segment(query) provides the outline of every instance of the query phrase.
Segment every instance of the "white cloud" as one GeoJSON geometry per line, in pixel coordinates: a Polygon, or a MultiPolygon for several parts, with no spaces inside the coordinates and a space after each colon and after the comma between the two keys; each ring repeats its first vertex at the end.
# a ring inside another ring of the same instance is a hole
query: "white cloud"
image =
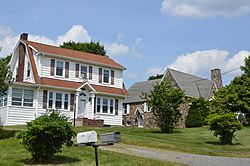
{"type": "Polygon", "coordinates": [[[86,42],[90,42],[91,40],[91,38],[88,33],[86,29],[81,25],[73,25],[71,29],[69,31],[62,35],[58,36],[57,40],[57,44],[59,45],[64,43],[63,42],[71,41],[86,42]]]}
{"type": "Polygon", "coordinates": [[[136,37],[135,42],[133,44],[131,49],[132,53],[131,55],[136,58],[140,59],[144,56],[138,51],[137,50],[138,47],[142,41],[142,38],[140,38],[136,37]]]}
{"type": "Polygon", "coordinates": [[[123,40],[125,37],[124,33],[120,32],[117,36],[117,41],[121,41],[119,42],[123,41],[123,40]]]}
{"type": "MultiPolygon", "coordinates": [[[[79,25],[73,25],[71,29],[67,32],[64,34],[58,36],[56,40],[51,39],[44,36],[29,34],[29,40],[43,43],[53,45],[59,45],[63,43],[65,41],[70,41],[83,42],[87,42],[91,41],[91,37],[89,36],[87,31],[83,26],[79,25]]],[[[11,28],[6,26],[0,26],[0,48],[2,48],[2,50],[0,52],[0,57],[6,56],[12,52],[16,44],[19,39],[19,35],[13,35],[11,28]]]]}
{"type": "Polygon", "coordinates": [[[115,56],[124,54],[128,52],[129,51],[129,47],[128,46],[123,44],[119,44],[115,42],[115,43],[110,44],[106,44],[105,46],[108,53],[108,55],[115,55],[115,56]]]}
{"type": "Polygon", "coordinates": [[[235,69],[239,69],[241,65],[244,65],[244,61],[245,57],[249,56],[250,52],[244,50],[239,52],[233,56],[231,58],[229,52],[224,50],[218,50],[214,49],[216,50],[195,51],[195,52],[182,55],[178,56],[175,62],[167,66],[167,67],[182,71],[188,73],[201,76],[209,76],[210,74],[210,70],[214,68],[220,68],[222,71],[222,73],[233,70],[235,70],[234,72],[230,72],[231,76],[235,76],[241,74],[240,70],[235,69]]]}
{"type": "Polygon", "coordinates": [[[146,72],[147,72],[148,75],[153,76],[151,75],[163,74],[164,73],[164,69],[162,69],[162,68],[157,66],[153,66],[153,67],[148,68],[146,72]]]}
{"type": "Polygon", "coordinates": [[[183,0],[163,0],[162,4],[161,5],[161,10],[164,14],[177,16],[186,17],[202,17],[221,16],[225,17],[232,16],[237,16],[245,14],[250,12],[250,1],[248,0],[238,0],[240,1],[234,0],[183,0]]]}

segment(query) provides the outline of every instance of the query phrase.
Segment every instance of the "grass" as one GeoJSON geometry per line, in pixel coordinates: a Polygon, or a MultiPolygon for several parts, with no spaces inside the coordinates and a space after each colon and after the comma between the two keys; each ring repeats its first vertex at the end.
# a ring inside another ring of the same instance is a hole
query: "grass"
{"type": "MultiPolygon", "coordinates": [[[[30,153],[25,150],[23,146],[19,143],[17,139],[13,137],[16,130],[24,129],[24,126],[16,126],[12,127],[5,127],[4,130],[1,130],[0,134],[5,134],[6,137],[0,137],[0,165],[10,166],[29,165],[35,164],[36,165],[61,165],[65,166],[70,165],[86,165],[90,166],[95,165],[95,161],[94,150],[92,147],[64,147],[61,153],[52,158],[45,163],[32,163],[31,157],[30,153]]],[[[142,166],[148,166],[152,165],[159,166],[167,166],[174,165],[178,166],[182,164],[180,164],[149,159],[118,153],[106,151],[99,149],[99,165],[112,166],[118,166],[122,165],[127,166],[137,165],[142,166]]],[[[85,127],[84,130],[88,130],[85,127]]]]}
{"type": "MultiPolygon", "coordinates": [[[[240,131],[236,133],[236,140],[233,141],[234,145],[220,145],[218,137],[214,137],[212,132],[208,131],[208,127],[202,127],[198,128],[193,128],[175,129],[173,134],[165,134],[161,133],[159,129],[152,129],[130,128],[94,128],[100,134],[101,133],[115,131],[120,131],[122,135],[122,143],[124,144],[142,146],[152,148],[162,149],[167,150],[184,152],[196,154],[200,154],[216,156],[241,157],[250,158],[250,127],[245,127],[240,131]]],[[[79,127],[75,129],[77,132],[89,130],[93,129],[93,128],[79,127]]]]}

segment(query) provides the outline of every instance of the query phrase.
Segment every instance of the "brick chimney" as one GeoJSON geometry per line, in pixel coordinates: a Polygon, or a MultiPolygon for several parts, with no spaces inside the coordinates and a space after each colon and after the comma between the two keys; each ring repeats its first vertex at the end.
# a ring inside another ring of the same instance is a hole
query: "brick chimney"
{"type": "Polygon", "coordinates": [[[20,35],[20,39],[23,40],[28,40],[28,34],[27,33],[23,33],[20,35]]]}
{"type": "Polygon", "coordinates": [[[211,79],[216,85],[219,91],[223,86],[222,83],[221,70],[219,69],[212,69],[211,72],[211,79]]]}

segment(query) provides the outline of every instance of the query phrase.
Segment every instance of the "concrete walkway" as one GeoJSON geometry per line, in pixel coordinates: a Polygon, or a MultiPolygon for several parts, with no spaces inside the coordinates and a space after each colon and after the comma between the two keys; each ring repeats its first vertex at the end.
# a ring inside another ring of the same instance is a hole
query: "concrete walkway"
{"type": "Polygon", "coordinates": [[[241,158],[225,157],[211,156],[203,155],[191,154],[179,152],[168,151],[149,148],[121,144],[117,144],[113,146],[104,147],[100,147],[104,150],[107,150],[121,153],[133,155],[147,158],[166,161],[177,162],[195,166],[250,166],[250,158],[241,158]]]}

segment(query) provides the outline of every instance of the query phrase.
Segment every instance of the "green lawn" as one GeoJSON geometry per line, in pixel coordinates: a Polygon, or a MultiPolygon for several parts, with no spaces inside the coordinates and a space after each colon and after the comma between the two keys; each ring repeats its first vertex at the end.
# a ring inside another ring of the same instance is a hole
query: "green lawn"
{"type": "MultiPolygon", "coordinates": [[[[9,166],[29,165],[32,164],[30,158],[31,160],[31,155],[25,150],[23,146],[19,144],[18,140],[14,138],[14,132],[11,130],[17,130],[24,129],[24,126],[16,126],[14,127],[4,127],[5,131],[0,133],[0,165],[9,166]],[[3,134],[6,136],[3,139],[3,134]],[[6,130],[8,132],[6,135],[6,130]]],[[[95,165],[95,161],[94,150],[92,147],[64,147],[61,153],[46,163],[42,164],[35,164],[38,165],[53,165],[57,164],[62,165],[90,165],[95,165]]],[[[149,166],[153,165],[158,166],[167,166],[174,165],[178,166],[182,164],[173,163],[147,159],[123,154],[112,152],[101,150],[99,148],[99,165],[112,166],[118,166],[122,165],[127,166],[138,165],[145,166],[143,165],[149,166]]],[[[83,129],[86,130],[86,128],[83,129]]]]}
{"type": "MultiPolygon", "coordinates": [[[[123,144],[143,146],[148,147],[174,151],[178,151],[197,154],[202,154],[219,156],[238,157],[250,157],[250,127],[245,127],[240,131],[236,133],[236,137],[237,141],[234,139],[234,145],[226,145],[224,146],[219,144],[219,139],[213,136],[213,133],[208,130],[208,127],[202,127],[198,128],[193,128],[175,129],[173,134],[166,134],[160,133],[160,129],[151,129],[129,128],[97,128],[93,129],[100,133],[115,131],[120,131],[122,135],[122,142],[123,144]]],[[[77,132],[90,130],[94,128],[79,127],[75,129],[77,132]]]]}

